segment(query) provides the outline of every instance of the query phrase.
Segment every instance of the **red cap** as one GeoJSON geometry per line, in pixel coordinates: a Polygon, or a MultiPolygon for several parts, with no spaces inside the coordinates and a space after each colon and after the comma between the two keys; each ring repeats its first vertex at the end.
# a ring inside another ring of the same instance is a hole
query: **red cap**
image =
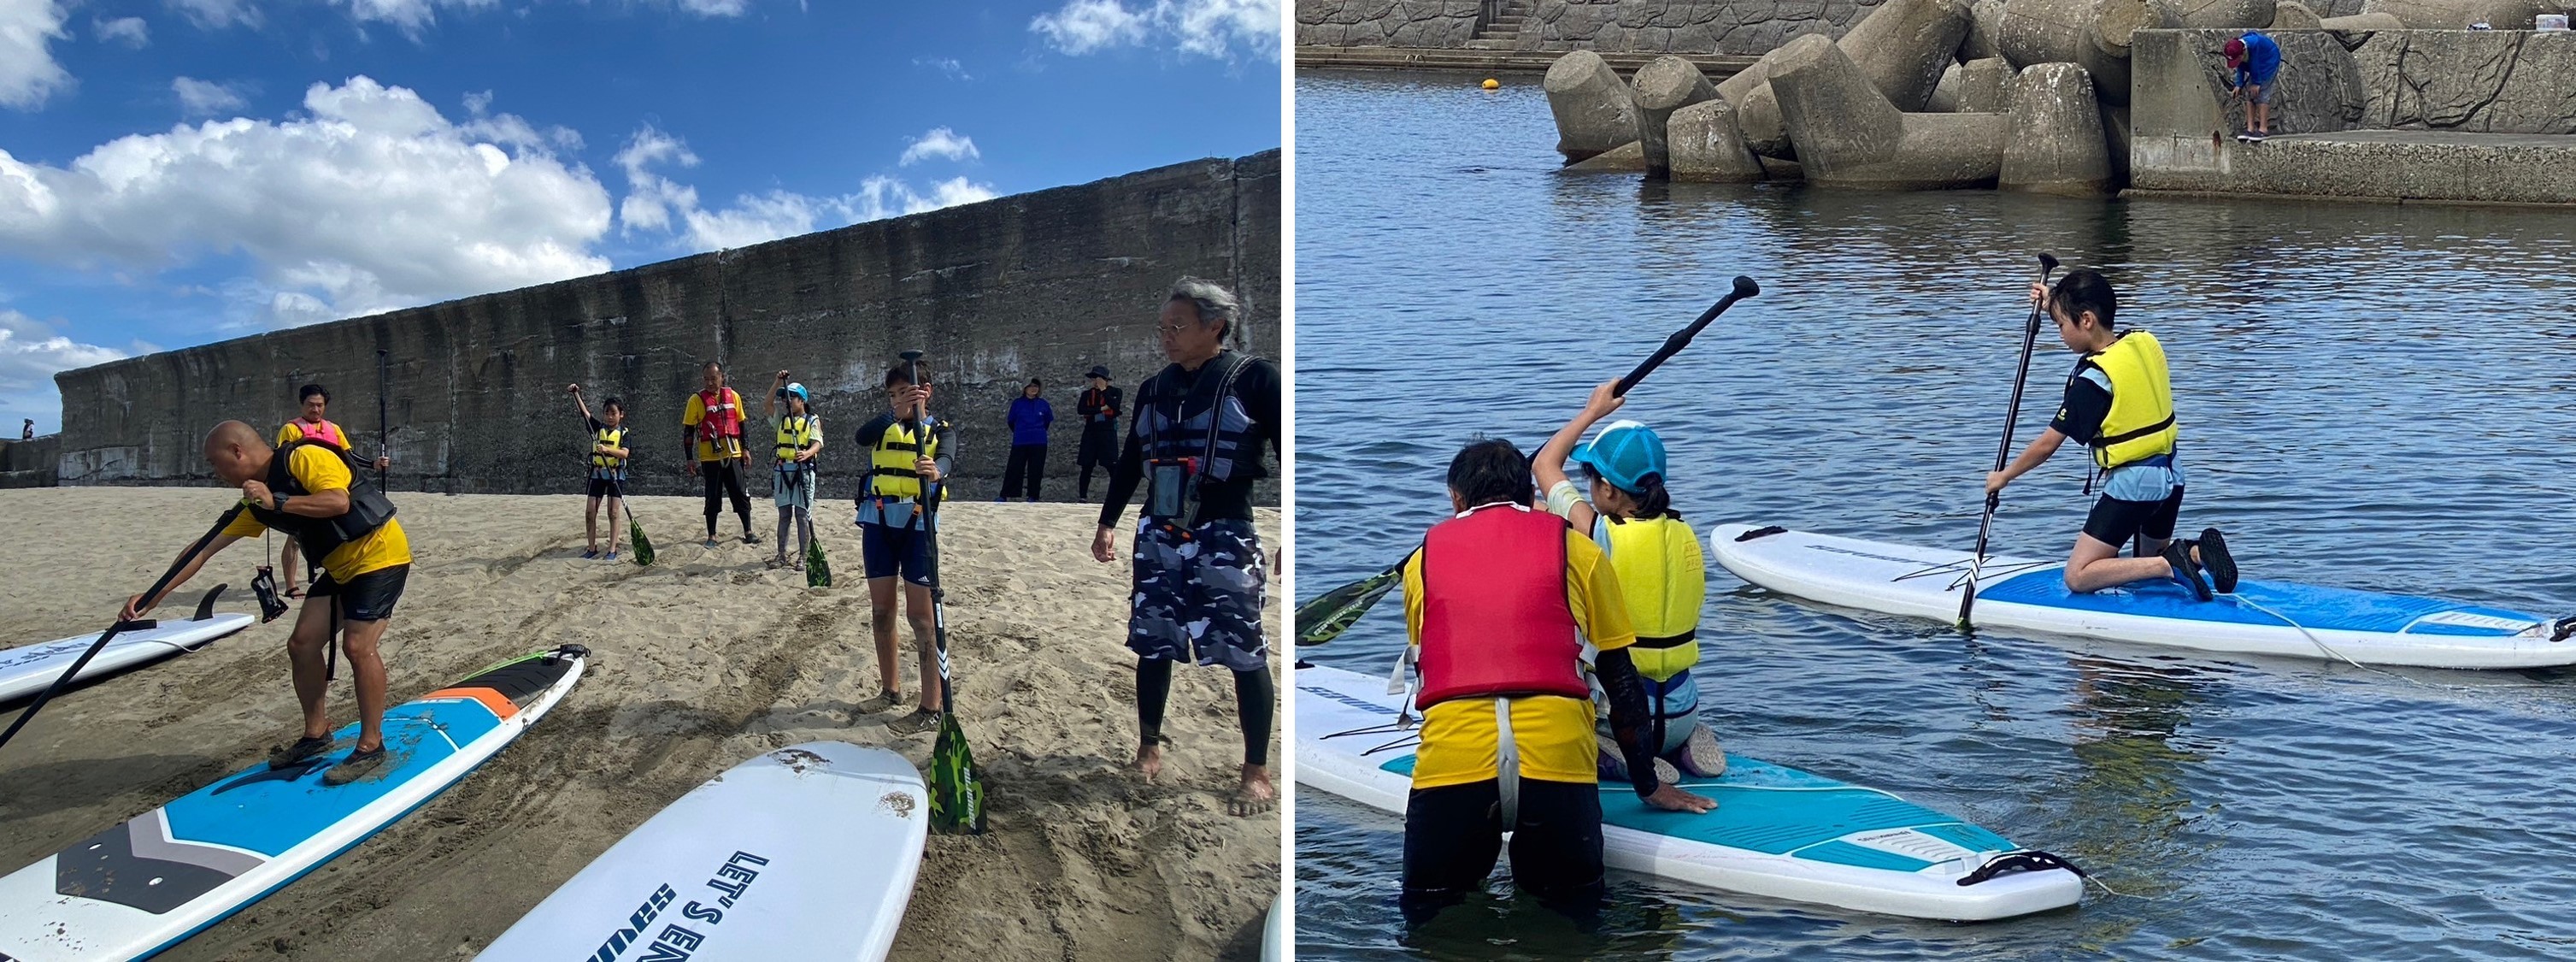
{"type": "Polygon", "coordinates": [[[2223,46],[2222,52],[2226,60],[2232,65],[2244,58],[2246,46],[2241,38],[2227,40],[2223,46]]]}

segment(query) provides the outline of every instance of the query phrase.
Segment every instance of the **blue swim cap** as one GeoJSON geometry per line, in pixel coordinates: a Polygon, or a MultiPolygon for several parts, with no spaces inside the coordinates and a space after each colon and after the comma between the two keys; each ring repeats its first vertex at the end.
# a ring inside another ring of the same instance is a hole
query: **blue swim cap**
{"type": "Polygon", "coordinates": [[[1650,474],[1668,478],[1666,452],[1660,437],[1642,422],[1622,419],[1603,428],[1591,443],[1578,445],[1570,454],[1570,460],[1587,466],[1614,487],[1631,493],[1639,491],[1644,477],[1650,474]]]}

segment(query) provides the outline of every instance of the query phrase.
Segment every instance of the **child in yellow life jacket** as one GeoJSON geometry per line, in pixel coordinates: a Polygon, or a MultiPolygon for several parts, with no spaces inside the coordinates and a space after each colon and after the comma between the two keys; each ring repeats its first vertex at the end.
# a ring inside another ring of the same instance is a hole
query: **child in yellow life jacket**
{"type": "Polygon", "coordinates": [[[770,396],[764,400],[763,418],[775,419],[774,446],[773,500],[778,512],[776,539],[779,548],[770,566],[803,571],[813,537],[811,513],[818,481],[817,462],[824,445],[822,419],[811,412],[809,390],[800,383],[789,383],[789,372],[781,370],[770,396]],[[797,551],[792,563],[786,554],[791,519],[796,527],[797,551]],[[777,414],[781,400],[787,409],[784,417],[777,414]]]}
{"type": "MultiPolygon", "coordinates": [[[[1601,546],[1622,586],[1637,637],[1630,656],[1645,685],[1657,731],[1656,756],[1692,776],[1713,777],[1725,771],[1725,755],[1714,735],[1698,718],[1698,687],[1690,671],[1700,660],[1696,633],[1706,593],[1704,557],[1693,532],[1672,507],[1665,486],[1667,459],[1660,437],[1643,423],[1623,420],[1608,425],[1591,444],[1578,444],[1585,431],[1625,403],[1612,393],[1614,382],[1597,387],[1583,410],[1542,446],[1532,471],[1545,495],[1548,508],[1601,546]],[[1590,491],[1579,491],[1562,466],[1570,461],[1583,467],[1590,491]]],[[[1606,777],[1625,778],[1621,754],[1605,734],[1601,762],[1606,777]]]]}
{"type": "Polygon", "coordinates": [[[618,559],[619,516],[623,509],[623,485],[627,479],[627,464],[631,454],[622,425],[624,414],[621,398],[613,396],[605,399],[599,416],[593,416],[576,383],[567,386],[585,423],[590,440],[587,470],[586,548],[582,558],[613,560],[618,559]],[[604,502],[607,508],[610,543],[605,553],[599,551],[597,543],[598,519],[604,502]]]}

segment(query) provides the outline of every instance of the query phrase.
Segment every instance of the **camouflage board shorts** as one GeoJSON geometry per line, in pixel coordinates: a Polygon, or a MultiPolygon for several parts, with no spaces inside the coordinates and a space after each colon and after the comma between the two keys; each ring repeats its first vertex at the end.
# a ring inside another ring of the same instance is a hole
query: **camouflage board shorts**
{"type": "Polygon", "coordinates": [[[1153,522],[1139,522],[1133,558],[1134,581],[1128,647],[1143,657],[1177,660],[1194,656],[1199,665],[1222,665],[1237,672],[1264,669],[1268,660],[1261,622],[1266,586],[1266,560],[1253,524],[1249,520],[1221,519],[1203,522],[1185,534],[1153,522]]]}

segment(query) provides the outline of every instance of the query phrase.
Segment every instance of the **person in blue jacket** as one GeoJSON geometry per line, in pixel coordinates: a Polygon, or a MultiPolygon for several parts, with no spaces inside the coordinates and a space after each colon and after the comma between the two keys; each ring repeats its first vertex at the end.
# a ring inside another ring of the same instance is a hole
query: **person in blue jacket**
{"type": "Polygon", "coordinates": [[[1007,500],[1020,495],[1025,488],[1027,502],[1037,502],[1047,452],[1049,428],[1054,417],[1051,405],[1041,397],[1042,385],[1040,379],[1032,378],[1024,387],[1022,395],[1012,401],[1006,419],[1012,431],[1012,442],[1004,474],[1004,484],[999,500],[1007,500]]]}
{"type": "Polygon", "coordinates": [[[2269,135],[2268,104],[2281,63],[2281,52],[2276,42],[2262,33],[2249,31],[2240,38],[2227,41],[2221,51],[2233,73],[2228,84],[2231,95],[2241,95],[2245,102],[2246,132],[2240,139],[2259,143],[2269,135]]]}

